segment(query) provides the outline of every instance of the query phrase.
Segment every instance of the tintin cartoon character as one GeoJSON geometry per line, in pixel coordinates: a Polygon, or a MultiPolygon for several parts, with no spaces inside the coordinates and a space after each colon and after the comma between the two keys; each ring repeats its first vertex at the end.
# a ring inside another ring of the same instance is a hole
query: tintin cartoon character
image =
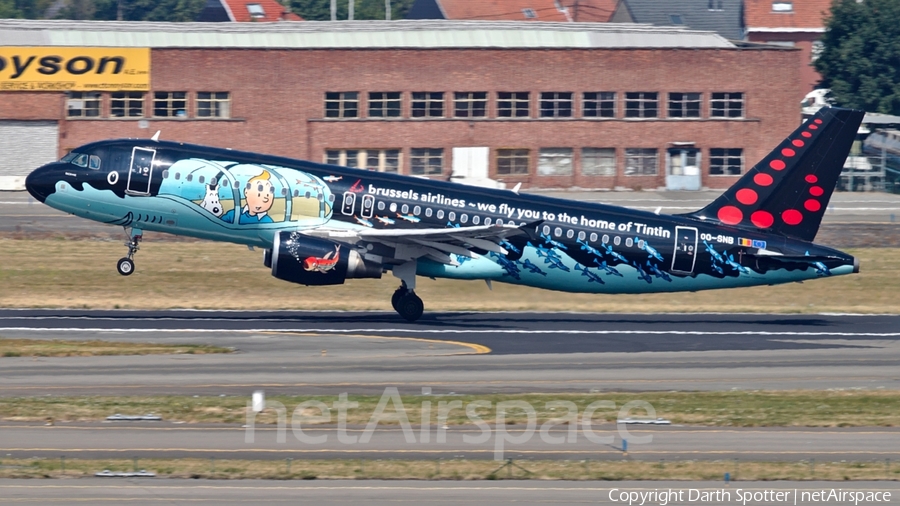
{"type": "MultiPolygon", "coordinates": [[[[239,223],[244,224],[273,223],[273,219],[267,214],[274,202],[275,194],[274,187],[270,181],[270,173],[264,169],[260,175],[254,177],[249,180],[244,190],[245,204],[241,211],[239,223]]],[[[222,216],[222,220],[230,223],[234,223],[234,212],[233,208],[222,216]]]]}

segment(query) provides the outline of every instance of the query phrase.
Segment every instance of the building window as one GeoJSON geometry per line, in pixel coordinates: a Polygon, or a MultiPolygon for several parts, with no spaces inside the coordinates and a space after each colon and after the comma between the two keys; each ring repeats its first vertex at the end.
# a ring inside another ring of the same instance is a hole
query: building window
{"type": "Polygon", "coordinates": [[[542,92],[540,98],[540,118],[567,118],[572,116],[572,92],[542,92]]]}
{"type": "Polygon", "coordinates": [[[592,176],[616,176],[616,161],[615,148],[592,148],[588,147],[582,149],[581,163],[583,175],[592,176]]]}
{"type": "Polygon", "coordinates": [[[263,8],[260,4],[254,3],[245,5],[252,19],[258,19],[265,18],[265,12],[263,8]]]}
{"type": "Polygon", "coordinates": [[[199,118],[230,118],[230,106],[231,100],[229,92],[197,92],[197,105],[196,116],[199,118]]]}
{"type": "Polygon", "coordinates": [[[781,13],[793,13],[793,1],[778,0],[772,1],[772,12],[781,13]]]}
{"type": "Polygon", "coordinates": [[[485,117],[487,106],[487,92],[455,92],[454,97],[454,117],[461,118],[466,118],[485,117]]]}
{"type": "Polygon", "coordinates": [[[412,117],[415,118],[429,117],[434,118],[439,118],[444,116],[444,92],[412,92],[412,117]]]}
{"type": "Polygon", "coordinates": [[[153,117],[177,117],[182,118],[187,117],[187,107],[186,92],[154,92],[153,113],[153,117]]]}
{"type": "Polygon", "coordinates": [[[710,148],[710,175],[739,175],[743,173],[743,150],[740,148],[710,148]]]}
{"type": "Polygon", "coordinates": [[[712,93],[711,97],[710,112],[710,116],[714,118],[742,118],[744,115],[744,94],[740,92],[734,93],[727,93],[722,92],[718,93],[712,93]]]}
{"type": "MultiPolygon", "coordinates": [[[[360,156],[361,150],[364,154],[364,150],[354,149],[348,149],[344,150],[325,150],[325,164],[338,165],[354,168],[360,168],[360,156]]],[[[363,163],[366,162],[364,158],[363,163]]]]}
{"type": "Polygon", "coordinates": [[[529,168],[529,149],[497,149],[497,175],[524,175],[528,174],[529,168]]]}
{"type": "Polygon", "coordinates": [[[824,45],[821,40],[817,40],[812,42],[811,47],[811,64],[818,60],[822,53],[824,49],[824,45]]]}
{"type": "Polygon", "coordinates": [[[401,116],[401,92],[369,92],[369,109],[368,116],[371,118],[392,118],[401,116]]]}
{"type": "Polygon", "coordinates": [[[529,111],[529,92],[499,92],[497,106],[498,108],[497,113],[498,117],[517,118],[526,118],[530,116],[529,111]]]}
{"type": "Polygon", "coordinates": [[[443,148],[412,148],[410,151],[410,165],[411,169],[410,173],[413,175],[441,175],[443,172],[443,148]]]}
{"type": "Polygon", "coordinates": [[[701,100],[701,93],[669,93],[668,98],[668,116],[671,118],[700,118],[701,100]]]}
{"type": "Polygon", "coordinates": [[[585,92],[583,95],[583,117],[591,117],[616,118],[616,92],[585,92]]]}
{"type": "Polygon", "coordinates": [[[634,175],[640,176],[653,175],[657,175],[658,171],[658,151],[654,148],[625,148],[625,175],[629,176],[634,175]]]}
{"type": "Polygon", "coordinates": [[[325,114],[326,118],[354,118],[358,117],[358,92],[326,92],[325,97],[325,114]]]}
{"type": "Polygon", "coordinates": [[[708,10],[711,11],[723,11],[723,4],[722,0],[708,0],[708,10]]]}
{"type": "Polygon", "coordinates": [[[144,116],[144,93],[140,92],[111,92],[110,111],[111,117],[135,117],[139,118],[144,116]]]}
{"type": "Polygon", "coordinates": [[[522,9],[523,14],[526,19],[533,19],[537,18],[537,15],[535,10],[530,8],[524,8],[526,9],[522,9]]]}
{"type": "Polygon", "coordinates": [[[398,173],[400,162],[400,149],[393,149],[373,150],[365,150],[366,156],[366,169],[372,171],[398,173]]]}
{"type": "Polygon", "coordinates": [[[627,92],[625,99],[625,118],[656,118],[658,115],[658,92],[627,92]]]}
{"type": "Polygon", "coordinates": [[[573,149],[569,148],[540,148],[537,171],[538,175],[547,176],[567,176],[572,175],[572,167],[573,149]]]}
{"type": "Polygon", "coordinates": [[[101,92],[69,92],[67,97],[66,108],[66,116],[69,118],[93,118],[100,117],[101,111],[101,92]]]}

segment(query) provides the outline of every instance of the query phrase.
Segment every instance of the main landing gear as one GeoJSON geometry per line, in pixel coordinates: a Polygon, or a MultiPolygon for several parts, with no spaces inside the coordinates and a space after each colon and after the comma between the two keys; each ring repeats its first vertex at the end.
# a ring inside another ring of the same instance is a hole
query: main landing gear
{"type": "Polygon", "coordinates": [[[393,294],[391,302],[394,309],[402,317],[408,321],[413,322],[419,319],[422,315],[424,311],[424,305],[422,300],[416,295],[414,291],[408,289],[404,282],[393,294]]]}
{"type": "Polygon", "coordinates": [[[127,276],[133,273],[135,269],[133,258],[135,253],[139,250],[139,244],[142,238],[142,230],[132,228],[130,232],[126,228],[126,232],[129,236],[129,242],[124,243],[128,248],[128,252],[127,256],[120,259],[117,263],[117,270],[122,276],[127,276]]]}
{"type": "Polygon", "coordinates": [[[412,260],[392,268],[393,275],[401,280],[401,285],[394,293],[391,300],[392,306],[399,315],[409,322],[413,322],[419,319],[422,315],[424,311],[424,305],[422,301],[415,293],[416,270],[417,264],[416,260],[412,260]]]}

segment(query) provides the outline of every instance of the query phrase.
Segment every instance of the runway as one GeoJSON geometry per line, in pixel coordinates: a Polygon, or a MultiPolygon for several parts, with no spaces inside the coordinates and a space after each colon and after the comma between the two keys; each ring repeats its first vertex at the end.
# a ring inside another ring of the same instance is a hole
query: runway
{"type": "Polygon", "coordinates": [[[570,434],[566,425],[550,424],[546,427],[521,425],[496,427],[452,426],[445,430],[432,425],[424,430],[416,425],[405,432],[401,426],[380,425],[369,430],[364,426],[352,426],[342,429],[331,426],[304,427],[300,424],[281,430],[269,425],[250,428],[227,424],[186,426],[167,422],[147,423],[70,423],[54,426],[5,422],[0,425],[0,449],[7,458],[57,458],[61,455],[82,459],[131,458],[199,458],[273,460],[296,459],[397,459],[408,460],[463,459],[500,460],[504,458],[545,460],[586,459],[601,461],[680,461],[694,459],[739,459],[743,461],[790,462],[813,459],[821,461],[883,461],[900,457],[900,428],[737,428],[669,426],[653,427],[617,426],[613,424],[593,424],[585,431],[581,425],[570,434]],[[622,439],[630,441],[626,449],[622,439]]]}
{"type": "MultiPolygon", "coordinates": [[[[682,491],[682,501],[665,502],[669,504],[688,504],[690,490],[715,494],[722,493],[720,504],[792,504],[807,506],[822,504],[822,499],[810,500],[811,493],[832,490],[873,492],[891,493],[888,500],[879,504],[894,504],[900,490],[900,482],[844,482],[838,485],[830,482],[735,482],[728,486],[721,482],[698,482],[670,481],[649,483],[640,481],[602,482],[552,482],[508,480],[494,482],[346,480],[322,482],[314,481],[251,480],[233,481],[207,480],[115,480],[95,478],[69,482],[58,480],[0,480],[0,504],[30,502],[46,504],[71,502],[104,503],[118,501],[138,506],[157,504],[207,504],[226,505],[261,504],[329,504],[355,506],[362,504],[376,506],[402,503],[417,504],[448,504],[453,505],[514,504],[521,506],[552,504],[577,504],[628,505],[628,496],[619,495],[624,492],[682,491]],[[748,493],[782,492],[790,494],[787,501],[738,500],[739,490],[742,498],[748,493]]],[[[854,504],[850,502],[832,502],[832,504],[854,504]]],[[[644,504],[662,504],[656,501],[644,504]]],[[[857,504],[875,504],[863,501],[857,504]]]]}
{"type": "Polygon", "coordinates": [[[0,358],[0,395],[87,394],[213,394],[246,395],[254,389],[296,394],[379,393],[391,385],[405,393],[420,393],[423,387],[433,388],[434,394],[512,392],[783,389],[900,388],[900,315],[762,315],[686,314],[674,315],[541,313],[431,313],[416,324],[401,323],[392,312],[288,312],[0,310],[0,335],[10,337],[101,339],[147,342],[211,344],[236,347],[238,354],[214,355],[32,358],[0,358]]]}

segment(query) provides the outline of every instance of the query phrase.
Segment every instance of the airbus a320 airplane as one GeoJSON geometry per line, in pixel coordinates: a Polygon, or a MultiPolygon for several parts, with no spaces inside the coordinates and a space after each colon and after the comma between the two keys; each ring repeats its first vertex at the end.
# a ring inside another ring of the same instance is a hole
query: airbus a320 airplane
{"type": "Polygon", "coordinates": [[[264,263],[278,279],[305,285],[335,285],[353,278],[379,278],[388,270],[402,282],[392,298],[392,305],[405,320],[416,321],[423,313],[423,303],[415,292],[417,276],[496,281],[571,292],[610,293],[670,292],[777,284],[858,272],[858,260],[845,253],[812,243],[864,113],[857,111],[824,107],[710,205],[687,215],[659,215],[620,207],[520,194],[515,190],[496,190],[237,151],[149,139],[110,140],[88,144],[29,174],[25,185],[33,197],[54,208],[100,222],[124,226],[130,237],[127,256],[117,262],[120,275],[134,272],[133,258],[145,229],[265,248],[264,263]]]}

